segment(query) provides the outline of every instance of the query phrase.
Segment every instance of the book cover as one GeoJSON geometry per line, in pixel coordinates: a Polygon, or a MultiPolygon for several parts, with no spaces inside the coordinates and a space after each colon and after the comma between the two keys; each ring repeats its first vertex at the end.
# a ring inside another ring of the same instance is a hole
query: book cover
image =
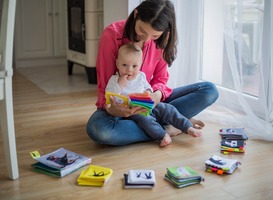
{"type": "Polygon", "coordinates": [[[105,167],[98,166],[94,165],[90,165],[86,170],[82,170],[82,171],[80,175],[77,180],[78,185],[98,186],[102,186],[106,184],[109,180],[113,173],[113,170],[109,168],[105,167]]]}
{"type": "Polygon", "coordinates": [[[249,137],[245,134],[244,129],[245,128],[223,128],[219,130],[219,134],[221,135],[222,139],[227,139],[231,140],[235,139],[239,140],[239,139],[243,140],[247,140],[248,138],[249,137]]]}
{"type": "Polygon", "coordinates": [[[240,163],[238,160],[233,159],[223,158],[219,156],[213,155],[206,161],[205,162],[206,166],[223,170],[224,173],[228,173],[229,174],[233,173],[233,171],[237,168],[240,163]]]}
{"type": "Polygon", "coordinates": [[[222,139],[221,144],[221,146],[224,146],[233,148],[237,148],[244,147],[245,145],[245,141],[241,140],[230,140],[222,139]]]}
{"type": "Polygon", "coordinates": [[[136,184],[128,183],[128,174],[124,174],[124,188],[152,188],[156,185],[154,184],[136,184]]]}
{"type": "Polygon", "coordinates": [[[200,178],[201,176],[194,170],[190,167],[189,166],[186,166],[182,167],[168,167],[167,169],[167,173],[171,176],[177,179],[185,179],[200,178]]]}
{"type": "Polygon", "coordinates": [[[105,92],[106,104],[111,104],[110,96],[113,96],[115,100],[116,103],[123,106],[128,106],[129,104],[129,97],[115,93],[109,92],[107,90],[106,94],[105,92]]]}
{"type": "Polygon", "coordinates": [[[128,183],[133,184],[155,184],[156,182],[155,176],[155,172],[152,170],[129,170],[128,173],[128,183]]]}
{"type": "Polygon", "coordinates": [[[123,106],[128,106],[132,107],[137,106],[147,109],[147,111],[142,113],[139,113],[145,116],[148,116],[153,108],[154,104],[154,103],[148,93],[133,93],[128,96],[121,95],[116,93],[106,91],[108,92],[105,93],[106,103],[107,104],[111,104],[110,96],[114,97],[116,103],[123,106]]]}
{"type": "Polygon", "coordinates": [[[92,159],[87,157],[68,150],[63,148],[61,148],[57,150],[48,154],[44,155],[40,157],[35,157],[34,159],[39,162],[32,165],[33,170],[47,174],[52,174],[50,175],[61,177],[65,176],[82,167],[87,164],[91,163],[92,159]]]}

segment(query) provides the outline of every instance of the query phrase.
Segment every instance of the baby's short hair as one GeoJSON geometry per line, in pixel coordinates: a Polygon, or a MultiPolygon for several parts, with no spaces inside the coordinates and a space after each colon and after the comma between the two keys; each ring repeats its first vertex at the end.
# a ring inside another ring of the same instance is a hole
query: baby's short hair
{"type": "Polygon", "coordinates": [[[132,43],[125,43],[127,44],[122,44],[124,45],[120,46],[118,54],[119,52],[119,54],[124,50],[126,50],[127,53],[140,53],[141,57],[142,55],[142,51],[140,47],[132,43]]]}

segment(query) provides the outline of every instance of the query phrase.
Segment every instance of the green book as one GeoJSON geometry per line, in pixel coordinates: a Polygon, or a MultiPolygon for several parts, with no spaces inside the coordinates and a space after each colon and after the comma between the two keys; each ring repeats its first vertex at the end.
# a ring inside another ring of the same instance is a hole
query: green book
{"type": "Polygon", "coordinates": [[[171,167],[167,168],[167,173],[172,177],[179,180],[184,179],[193,179],[197,178],[197,179],[201,177],[197,172],[190,167],[189,166],[186,166],[182,167],[171,167]]]}
{"type": "Polygon", "coordinates": [[[175,185],[176,187],[181,188],[192,185],[197,184],[201,182],[201,179],[185,180],[182,182],[180,182],[174,179],[167,174],[166,173],[164,178],[168,181],[175,185]]]}
{"type": "Polygon", "coordinates": [[[182,167],[171,167],[167,168],[167,172],[165,175],[165,179],[172,183],[173,184],[177,187],[180,188],[195,184],[197,184],[204,180],[205,179],[194,170],[190,167],[188,166],[184,166],[182,167]]]}

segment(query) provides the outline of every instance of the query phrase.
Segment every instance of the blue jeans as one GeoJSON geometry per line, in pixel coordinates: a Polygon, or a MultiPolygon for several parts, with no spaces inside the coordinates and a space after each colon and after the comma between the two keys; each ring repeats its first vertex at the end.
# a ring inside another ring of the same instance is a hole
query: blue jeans
{"type": "MultiPolygon", "coordinates": [[[[154,140],[141,129],[134,121],[127,119],[119,117],[114,117],[109,115],[106,111],[101,109],[97,109],[92,115],[89,120],[86,127],[87,133],[91,139],[100,144],[105,144],[109,145],[118,146],[127,145],[132,143],[149,141],[154,140]]],[[[163,102],[172,104],[182,115],[189,119],[196,115],[212,104],[216,101],[219,95],[216,87],[213,83],[207,82],[201,82],[176,88],[175,88],[169,98],[168,98],[163,102]]]]}

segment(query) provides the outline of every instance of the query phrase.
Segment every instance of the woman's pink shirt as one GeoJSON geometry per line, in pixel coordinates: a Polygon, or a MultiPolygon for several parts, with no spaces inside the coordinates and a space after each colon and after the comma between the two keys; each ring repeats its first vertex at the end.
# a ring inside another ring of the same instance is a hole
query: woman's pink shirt
{"type": "MultiPolygon", "coordinates": [[[[96,66],[98,86],[98,98],[96,104],[96,106],[100,108],[104,108],[105,102],[105,89],[109,79],[117,71],[116,64],[116,60],[118,52],[119,47],[124,44],[131,42],[127,38],[123,38],[123,33],[126,20],[121,21],[115,22],[105,28],[101,36],[99,45],[97,58],[96,62],[96,66]]],[[[141,69],[146,75],[147,80],[151,85],[154,91],[160,90],[163,94],[161,101],[170,96],[172,92],[171,88],[167,87],[167,82],[169,78],[169,74],[167,70],[168,65],[167,64],[162,57],[163,53],[163,49],[157,49],[154,41],[151,40],[144,43],[143,49],[143,63],[141,69]]]]}

